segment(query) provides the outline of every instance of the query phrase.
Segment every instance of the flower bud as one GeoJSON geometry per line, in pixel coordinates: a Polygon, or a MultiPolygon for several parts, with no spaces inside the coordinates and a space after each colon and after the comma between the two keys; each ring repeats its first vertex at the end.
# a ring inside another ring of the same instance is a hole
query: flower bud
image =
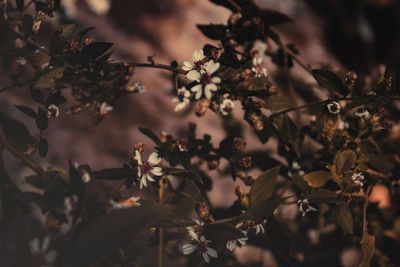
{"type": "Polygon", "coordinates": [[[238,163],[240,167],[245,169],[250,168],[252,164],[252,160],[251,157],[242,157],[242,158],[238,163]]]}
{"type": "Polygon", "coordinates": [[[143,153],[144,149],[144,144],[142,143],[138,143],[134,145],[134,149],[139,151],[139,153],[143,153]]]}
{"type": "Polygon", "coordinates": [[[200,117],[204,115],[207,111],[208,108],[210,104],[210,101],[208,99],[204,98],[201,100],[200,100],[198,105],[195,109],[195,114],[200,117]]]}
{"type": "Polygon", "coordinates": [[[351,71],[349,72],[348,72],[345,78],[345,81],[346,85],[350,87],[353,86],[358,78],[358,76],[356,72],[352,71],[351,71]]]}
{"type": "Polygon", "coordinates": [[[219,161],[217,160],[213,160],[208,162],[208,166],[209,170],[216,170],[214,169],[218,168],[219,164],[219,161]]]}
{"type": "Polygon", "coordinates": [[[197,214],[201,219],[205,221],[210,219],[210,215],[209,210],[207,206],[204,202],[196,202],[194,206],[197,214]]]}
{"type": "Polygon", "coordinates": [[[246,195],[244,188],[241,186],[236,186],[235,188],[235,192],[236,196],[241,197],[242,195],[246,195]]]}
{"type": "Polygon", "coordinates": [[[246,144],[245,140],[241,137],[235,137],[233,141],[233,145],[234,149],[241,151],[243,150],[246,145],[246,144]]]}
{"type": "Polygon", "coordinates": [[[249,120],[251,121],[253,125],[257,132],[263,130],[264,127],[262,117],[253,112],[248,115],[249,116],[249,120]]]}

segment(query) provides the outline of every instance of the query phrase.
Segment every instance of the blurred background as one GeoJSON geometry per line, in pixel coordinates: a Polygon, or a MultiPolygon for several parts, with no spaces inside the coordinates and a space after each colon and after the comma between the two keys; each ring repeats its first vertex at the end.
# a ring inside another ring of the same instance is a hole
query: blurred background
{"type": "MultiPolygon", "coordinates": [[[[58,29],[60,24],[77,23],[82,28],[93,26],[97,28],[91,32],[96,41],[114,42],[112,60],[132,62],[145,62],[148,56],[155,56],[155,61],[166,65],[175,60],[181,65],[184,60],[191,60],[193,49],[201,49],[205,43],[217,45],[215,41],[209,40],[196,28],[196,24],[225,23],[230,15],[229,10],[205,0],[61,0],[62,9],[52,18],[47,18],[39,32],[38,38],[41,45],[48,46],[48,36],[58,29]]],[[[84,112],[77,116],[65,116],[68,107],[61,108],[61,117],[52,121],[46,134],[49,144],[49,151],[46,160],[42,160],[43,166],[52,165],[67,168],[67,159],[84,164],[88,164],[95,170],[105,168],[119,167],[130,158],[134,143],[141,142],[146,143],[146,150],[149,154],[153,149],[153,143],[138,131],[138,127],[146,127],[158,133],[163,131],[176,137],[183,136],[189,122],[196,121],[199,136],[205,133],[211,134],[213,143],[218,144],[224,137],[220,116],[208,111],[204,117],[198,118],[192,113],[184,115],[175,113],[174,109],[172,85],[168,77],[169,73],[163,70],[142,68],[137,70],[130,83],[140,82],[148,89],[145,93],[127,96],[119,101],[110,115],[97,126],[91,123],[91,111],[84,112]]],[[[353,70],[361,74],[375,76],[382,71],[383,66],[400,45],[400,1],[390,0],[259,0],[255,2],[262,7],[276,9],[290,16],[295,22],[274,28],[283,35],[285,43],[295,43],[300,51],[300,57],[314,68],[318,68],[323,64],[329,64],[335,69],[353,70]]],[[[235,184],[231,179],[220,179],[219,169],[210,173],[214,180],[214,188],[209,194],[212,204],[217,207],[226,207],[232,204],[235,199],[233,192],[235,184]]],[[[3,94],[0,100],[2,108],[14,111],[16,117],[28,124],[33,122],[14,109],[12,105],[30,105],[29,99],[24,97],[26,88],[17,88],[3,94]]],[[[262,263],[262,266],[275,266],[272,253],[246,247],[235,252],[243,263],[262,263]]],[[[360,256],[359,248],[351,248],[342,255],[341,262],[343,266],[356,266],[360,256]]],[[[261,146],[247,125],[246,127],[248,149],[261,146]]],[[[313,77],[295,65],[294,71],[308,82],[314,82],[313,77]]],[[[18,168],[19,164],[10,158],[6,164],[15,166],[20,173],[19,178],[28,175],[30,171],[18,168]]],[[[270,59],[266,58],[265,63],[269,72],[273,73],[274,67],[270,59]]],[[[272,151],[276,149],[276,144],[272,140],[264,146],[272,151]]],[[[241,119],[244,115],[238,106],[234,115],[241,119]]],[[[298,208],[294,205],[288,212],[296,215],[298,208]]],[[[1,77],[1,84],[10,84],[6,77],[1,77]]]]}

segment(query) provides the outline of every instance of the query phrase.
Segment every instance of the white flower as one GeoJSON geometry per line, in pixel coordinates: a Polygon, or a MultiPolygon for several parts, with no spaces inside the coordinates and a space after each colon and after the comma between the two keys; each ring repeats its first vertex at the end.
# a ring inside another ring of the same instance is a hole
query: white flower
{"type": "MultiPolygon", "coordinates": [[[[195,227],[189,226],[186,227],[186,228],[188,232],[188,233],[192,240],[197,240],[198,238],[198,237],[194,228],[195,227]]],[[[205,223],[196,219],[193,219],[194,222],[199,226],[203,226],[204,224],[205,223]]]]}
{"type": "Polygon", "coordinates": [[[140,153],[138,150],[135,150],[135,155],[134,159],[137,161],[138,165],[138,170],[137,174],[140,179],[140,189],[144,188],[142,186],[147,187],[147,181],[148,179],[151,183],[155,181],[152,177],[151,175],[161,176],[162,174],[162,168],[158,166],[154,166],[161,162],[161,160],[156,152],[151,153],[148,159],[148,161],[142,161],[140,153]]]}
{"type": "Polygon", "coordinates": [[[134,86],[139,93],[143,93],[147,91],[146,87],[137,82],[137,83],[134,84],[134,86]]]}
{"type": "Polygon", "coordinates": [[[353,182],[361,187],[364,185],[364,181],[363,183],[364,177],[360,171],[359,173],[357,173],[353,174],[351,178],[353,182]]]}
{"type": "Polygon", "coordinates": [[[57,118],[59,115],[60,114],[59,109],[56,105],[52,104],[47,107],[47,116],[48,118],[52,117],[57,118]]]}
{"type": "Polygon", "coordinates": [[[200,82],[191,88],[191,91],[195,93],[195,99],[200,99],[203,95],[203,89],[204,91],[204,95],[207,99],[211,99],[212,91],[217,91],[218,89],[217,84],[221,82],[221,78],[212,75],[220,68],[220,63],[216,62],[216,64],[212,59],[205,64],[204,68],[204,72],[199,72],[195,70],[192,70],[187,73],[186,77],[190,80],[200,82]]]}
{"type": "Polygon", "coordinates": [[[348,122],[346,122],[342,120],[339,119],[337,125],[337,129],[340,130],[348,129],[349,127],[349,126],[348,122]]]}
{"type": "MultiPolygon", "coordinates": [[[[227,241],[227,249],[231,251],[238,247],[238,243],[240,243],[241,246],[245,246],[247,244],[246,242],[248,241],[247,232],[245,231],[240,231],[246,236],[244,237],[232,240],[227,241]]],[[[243,224],[244,223],[240,223],[235,226],[235,227],[239,229],[243,224]]]]}
{"type": "Polygon", "coordinates": [[[293,161],[292,166],[290,171],[288,171],[288,176],[291,177],[292,177],[294,173],[295,175],[296,173],[300,176],[302,176],[306,173],[302,170],[301,171],[301,166],[297,163],[299,162],[294,162],[293,161]]]}
{"type": "Polygon", "coordinates": [[[110,200],[110,204],[114,207],[112,208],[117,210],[119,209],[123,209],[133,207],[138,207],[142,205],[138,202],[140,199],[140,197],[135,197],[133,196],[128,199],[120,201],[122,202],[117,202],[113,200],[110,200]]]}
{"type": "Polygon", "coordinates": [[[110,0],[86,0],[87,3],[90,9],[95,13],[100,16],[101,15],[103,15],[107,14],[111,6],[110,0]]]}
{"type": "Polygon", "coordinates": [[[230,99],[224,99],[220,106],[220,113],[225,116],[230,114],[235,106],[233,101],[230,99]]]}
{"type": "Polygon", "coordinates": [[[177,96],[172,100],[173,102],[178,103],[175,108],[175,112],[179,111],[185,107],[190,101],[189,99],[190,95],[190,91],[185,88],[187,87],[183,87],[177,90],[177,96]]]}
{"type": "Polygon", "coordinates": [[[266,221],[265,219],[262,223],[258,224],[255,226],[256,230],[256,234],[259,234],[261,231],[264,235],[265,231],[265,230],[262,224],[267,222],[266,221]]]}
{"type": "Polygon", "coordinates": [[[104,116],[105,115],[109,113],[109,112],[113,110],[113,106],[112,106],[105,102],[103,102],[100,107],[100,115],[104,116]]]}
{"type": "Polygon", "coordinates": [[[48,251],[49,246],[50,242],[50,238],[47,236],[45,236],[40,247],[40,239],[36,238],[30,241],[29,244],[31,253],[34,258],[36,264],[34,265],[41,266],[45,267],[44,266],[48,267],[52,266],[56,259],[57,253],[53,250],[48,251]]]}
{"type": "Polygon", "coordinates": [[[264,68],[262,61],[264,60],[260,57],[254,57],[253,60],[253,66],[251,70],[255,73],[255,77],[267,76],[267,71],[265,67],[264,68]]]}
{"type": "Polygon", "coordinates": [[[82,169],[81,172],[81,178],[84,183],[89,183],[91,179],[90,175],[86,170],[82,169]]]}
{"type": "Polygon", "coordinates": [[[207,246],[211,241],[206,240],[204,236],[201,236],[199,240],[197,237],[194,241],[193,239],[193,244],[184,244],[182,247],[182,251],[184,255],[190,254],[197,250],[203,257],[208,264],[210,260],[209,256],[216,258],[219,257],[217,253],[214,249],[210,248],[207,246]]]}
{"type": "Polygon", "coordinates": [[[369,113],[367,109],[362,107],[360,108],[358,108],[355,113],[356,116],[361,118],[365,118],[369,117],[369,113]]]}
{"type": "Polygon", "coordinates": [[[76,207],[76,205],[78,201],[78,197],[75,195],[71,195],[73,196],[68,196],[64,198],[64,203],[65,211],[68,216],[73,212],[76,207]]]}
{"type": "Polygon", "coordinates": [[[202,72],[205,64],[204,58],[204,54],[203,50],[195,50],[192,55],[193,63],[188,61],[184,61],[184,65],[182,68],[183,70],[188,71],[194,70],[200,72],[202,72]]]}
{"type": "Polygon", "coordinates": [[[333,103],[327,104],[327,107],[330,113],[334,114],[338,114],[340,112],[340,108],[341,108],[339,103],[335,101],[331,102],[333,103]]]}
{"type": "Polygon", "coordinates": [[[302,213],[302,216],[305,216],[306,213],[310,211],[316,211],[317,209],[309,205],[309,203],[308,199],[304,199],[302,200],[298,200],[299,209],[302,213]]]}
{"type": "Polygon", "coordinates": [[[27,63],[27,59],[24,57],[17,57],[16,62],[22,65],[25,65],[27,63]]]}

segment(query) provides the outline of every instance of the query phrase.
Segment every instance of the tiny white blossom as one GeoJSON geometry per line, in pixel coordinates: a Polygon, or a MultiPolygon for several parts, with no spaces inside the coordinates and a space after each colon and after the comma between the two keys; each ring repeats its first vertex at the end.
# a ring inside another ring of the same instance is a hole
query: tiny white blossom
{"type": "Polygon", "coordinates": [[[75,195],[71,195],[73,196],[68,196],[64,198],[64,205],[65,211],[68,216],[73,212],[76,207],[77,201],[78,203],[78,197],[75,195]]]}
{"type": "MultiPolygon", "coordinates": [[[[188,232],[188,233],[192,240],[197,240],[198,238],[198,237],[195,230],[192,226],[187,226],[186,228],[188,232]]],[[[203,226],[204,224],[205,223],[196,219],[193,219],[194,222],[199,226],[203,226]]]]}
{"type": "Polygon", "coordinates": [[[113,110],[113,106],[112,106],[105,102],[103,102],[100,107],[100,115],[104,116],[105,115],[109,113],[109,112],[113,110]]]}
{"type": "Polygon", "coordinates": [[[267,71],[265,67],[264,68],[262,61],[264,60],[260,57],[254,57],[253,60],[253,66],[251,70],[255,73],[255,77],[267,76],[267,71]]]}
{"type": "Polygon", "coordinates": [[[221,83],[221,78],[212,75],[220,68],[220,63],[211,60],[206,63],[204,67],[204,71],[199,72],[195,70],[189,71],[186,76],[189,80],[198,82],[198,84],[192,87],[191,90],[195,95],[195,99],[200,99],[204,95],[207,99],[211,99],[213,92],[218,90],[217,84],[221,83]]]}
{"type": "Polygon", "coordinates": [[[60,114],[59,109],[56,105],[52,104],[47,107],[47,116],[48,118],[52,117],[57,118],[59,115],[60,114]]]}
{"type": "Polygon", "coordinates": [[[140,179],[140,189],[144,188],[142,186],[147,187],[147,180],[151,182],[155,181],[152,176],[152,175],[161,176],[162,174],[162,168],[156,165],[160,163],[161,159],[161,158],[158,157],[158,153],[154,152],[149,155],[148,161],[142,161],[141,155],[139,151],[135,149],[135,155],[134,159],[137,161],[138,165],[138,170],[137,174],[140,179]]]}
{"type": "Polygon", "coordinates": [[[306,213],[310,211],[316,211],[317,209],[309,205],[309,203],[308,199],[304,199],[302,200],[298,200],[299,209],[302,213],[302,216],[305,216],[306,213]]]}
{"type": "Polygon", "coordinates": [[[86,170],[82,169],[81,172],[81,178],[84,183],[89,183],[91,179],[90,175],[86,170]]]}
{"type": "Polygon", "coordinates": [[[140,197],[135,197],[133,196],[128,199],[120,201],[122,202],[117,202],[113,200],[110,200],[110,203],[114,209],[118,210],[119,209],[123,209],[133,207],[138,207],[142,205],[138,202],[140,199],[140,197]]]}
{"type": "Polygon", "coordinates": [[[365,108],[361,108],[363,107],[359,108],[358,108],[355,113],[356,116],[362,118],[368,118],[369,116],[369,111],[365,108]]]}
{"type": "Polygon", "coordinates": [[[235,105],[233,101],[230,99],[224,99],[220,106],[220,113],[225,116],[230,114],[232,111],[235,105]]]}
{"type": "Polygon", "coordinates": [[[30,250],[36,264],[35,263],[35,267],[36,265],[44,267],[50,267],[54,266],[53,263],[55,262],[57,254],[56,251],[52,250],[48,251],[48,250],[50,243],[50,238],[46,235],[41,244],[40,245],[40,240],[39,238],[35,238],[29,242],[29,244],[30,250]]]}
{"type": "Polygon", "coordinates": [[[262,223],[255,225],[256,231],[256,235],[260,233],[261,231],[264,235],[265,231],[265,230],[262,224],[267,222],[266,221],[265,219],[262,223]]]}
{"type": "Polygon", "coordinates": [[[210,256],[215,258],[219,257],[216,251],[212,248],[208,247],[208,243],[212,242],[207,240],[206,240],[204,236],[200,236],[202,237],[196,239],[191,242],[193,243],[184,244],[182,247],[182,251],[184,255],[190,254],[197,250],[203,257],[208,264],[210,260],[210,256]]]}
{"type": "MultiPolygon", "coordinates": [[[[227,249],[231,251],[232,251],[236,248],[239,247],[238,242],[241,246],[245,246],[246,245],[248,240],[247,233],[246,231],[241,231],[245,236],[241,238],[236,239],[227,241],[227,249]]],[[[239,229],[243,224],[244,223],[240,223],[235,226],[235,227],[239,229]]]]}
{"type": "Polygon", "coordinates": [[[189,99],[190,95],[190,91],[185,88],[187,87],[183,87],[177,90],[177,96],[172,100],[173,102],[178,103],[175,108],[175,112],[179,111],[185,107],[190,101],[189,99]]]}
{"type": "Polygon", "coordinates": [[[204,54],[203,50],[195,50],[192,56],[193,62],[185,61],[184,60],[184,65],[182,68],[183,70],[188,71],[194,70],[200,72],[202,72],[205,64],[204,58],[204,54]]]}
{"type": "Polygon", "coordinates": [[[24,57],[17,57],[16,62],[22,65],[25,65],[27,63],[27,59],[24,57]]]}
{"type": "Polygon", "coordinates": [[[288,176],[290,177],[294,176],[292,175],[296,173],[300,176],[302,176],[306,173],[301,169],[301,166],[297,163],[299,162],[294,162],[293,161],[292,166],[290,171],[288,171],[288,176]]]}
{"type": "Polygon", "coordinates": [[[143,93],[147,91],[146,87],[137,82],[137,83],[134,84],[134,86],[137,90],[139,93],[143,93]]]}
{"type": "Polygon", "coordinates": [[[327,104],[327,107],[330,113],[334,114],[338,114],[339,113],[341,108],[339,103],[335,101],[331,102],[333,103],[327,104]]]}
{"type": "Polygon", "coordinates": [[[363,183],[364,177],[360,171],[359,173],[357,173],[353,174],[351,178],[353,182],[361,187],[364,185],[364,181],[363,183]]]}

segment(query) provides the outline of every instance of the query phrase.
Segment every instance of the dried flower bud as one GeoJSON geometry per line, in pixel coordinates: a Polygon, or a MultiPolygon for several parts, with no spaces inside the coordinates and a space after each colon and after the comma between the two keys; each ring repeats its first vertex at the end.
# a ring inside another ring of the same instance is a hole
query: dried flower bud
{"type": "Polygon", "coordinates": [[[234,13],[229,17],[228,22],[231,26],[232,25],[236,24],[242,17],[242,14],[240,13],[234,13]]]}
{"type": "Polygon", "coordinates": [[[358,78],[358,76],[356,72],[352,71],[351,71],[349,72],[348,72],[345,78],[345,81],[346,85],[350,87],[353,86],[358,78]]]}
{"type": "Polygon", "coordinates": [[[252,123],[256,131],[260,131],[263,130],[264,127],[262,118],[258,115],[255,113],[253,112],[248,115],[249,117],[249,119],[252,123]]]}
{"type": "Polygon", "coordinates": [[[241,137],[235,137],[233,143],[235,149],[240,151],[243,150],[246,145],[246,144],[245,140],[241,137]]]}
{"type": "Polygon", "coordinates": [[[201,116],[202,116],[206,113],[208,108],[210,104],[210,101],[208,99],[204,98],[200,100],[198,106],[196,106],[195,110],[195,114],[200,117],[201,116]]]}
{"type": "Polygon", "coordinates": [[[248,208],[249,206],[249,199],[247,195],[243,195],[238,199],[240,200],[240,204],[245,208],[248,208]]]}
{"type": "Polygon", "coordinates": [[[144,144],[142,143],[138,143],[134,145],[134,150],[138,150],[140,152],[138,153],[143,153],[144,149],[144,144]]]}
{"type": "Polygon", "coordinates": [[[179,151],[183,152],[187,151],[187,140],[184,138],[179,138],[181,139],[177,139],[176,142],[177,148],[178,146],[179,151]]]}
{"type": "Polygon", "coordinates": [[[209,219],[210,217],[209,209],[208,208],[206,204],[207,203],[201,202],[196,202],[194,206],[197,214],[201,219],[205,221],[209,219]]]}
{"type": "Polygon", "coordinates": [[[59,115],[60,114],[59,109],[56,105],[52,104],[47,107],[47,117],[50,118],[52,117],[57,118],[59,115]]]}
{"type": "Polygon", "coordinates": [[[169,134],[167,132],[163,131],[162,131],[160,135],[160,139],[161,143],[165,143],[169,140],[168,139],[169,134]]]}
{"type": "Polygon", "coordinates": [[[213,160],[208,162],[208,166],[209,170],[213,170],[217,169],[219,165],[219,161],[217,160],[213,160]]]}
{"type": "Polygon", "coordinates": [[[241,197],[242,195],[246,195],[245,191],[243,187],[239,185],[240,186],[236,186],[235,188],[235,192],[236,196],[241,197]]]}
{"type": "Polygon", "coordinates": [[[246,169],[251,167],[252,163],[252,161],[251,157],[247,156],[249,157],[242,157],[242,158],[239,162],[239,166],[246,169]]]}

